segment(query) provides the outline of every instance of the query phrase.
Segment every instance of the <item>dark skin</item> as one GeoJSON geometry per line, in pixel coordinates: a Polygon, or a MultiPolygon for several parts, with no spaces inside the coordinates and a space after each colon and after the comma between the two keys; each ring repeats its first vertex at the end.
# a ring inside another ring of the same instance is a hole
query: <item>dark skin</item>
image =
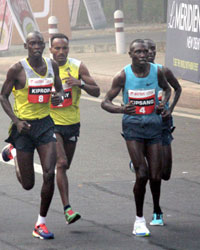
{"type": "MultiPolygon", "coordinates": [[[[123,92],[125,81],[125,73],[123,69],[121,72],[120,72],[114,77],[111,88],[106,95],[105,99],[102,103],[102,108],[109,112],[114,113],[122,113],[132,115],[136,114],[135,113],[135,107],[131,102],[127,104],[122,106],[113,105],[112,100],[120,93],[121,89],[123,92]]],[[[146,46],[144,45],[142,46],[138,44],[134,48],[130,49],[129,54],[132,59],[132,69],[134,73],[137,77],[144,77],[148,75],[150,67],[150,64],[147,63],[147,58],[148,50],[146,46]]],[[[164,97],[163,100],[157,107],[158,112],[160,112],[164,110],[164,106],[167,102],[170,96],[170,89],[162,72],[159,68],[158,71],[158,83],[160,87],[164,90],[163,93],[164,97]]]]}
{"type": "MultiPolygon", "coordinates": [[[[62,201],[64,207],[69,205],[69,190],[68,179],[66,171],[69,169],[75,152],[76,146],[76,142],[65,142],[61,134],[56,133],[57,141],[56,148],[57,146],[57,161],[56,165],[57,169],[57,173],[56,177],[57,179],[57,183],[61,197],[62,201]]],[[[67,85],[71,87],[76,86],[81,87],[81,78],[85,83],[83,90],[87,93],[92,96],[97,97],[100,95],[100,89],[97,85],[94,80],[91,76],[86,66],[81,62],[79,69],[79,79],[74,78],[68,71],[69,77],[64,79],[67,85]]],[[[52,43],[50,50],[52,54],[54,59],[58,64],[59,66],[63,66],[66,63],[69,51],[69,41],[65,38],[55,38],[52,43]]]]}
{"type": "MultiPolygon", "coordinates": [[[[161,153],[162,147],[160,143],[150,144],[139,142],[135,140],[126,141],[127,148],[131,159],[135,167],[136,171],[136,181],[133,190],[135,198],[136,208],[136,215],[142,218],[143,214],[143,207],[147,181],[150,179],[151,183],[152,190],[156,199],[155,203],[157,212],[161,212],[159,205],[160,190],[161,176],[161,168],[162,162],[161,153]],[[148,159],[146,163],[145,157],[148,159]]],[[[131,115],[135,115],[135,106],[131,103],[121,106],[116,105],[112,103],[113,99],[119,94],[122,89],[123,92],[126,78],[124,70],[123,70],[115,76],[112,83],[111,89],[107,93],[101,105],[102,108],[111,113],[118,113],[131,115]]],[[[134,42],[130,47],[129,54],[132,60],[132,65],[131,63],[132,70],[137,77],[140,78],[146,77],[149,73],[150,65],[147,61],[148,53],[148,49],[146,45],[142,42],[134,42]]],[[[158,82],[159,86],[163,89],[164,95],[163,101],[157,106],[157,112],[162,113],[164,109],[163,108],[167,102],[170,97],[170,89],[164,76],[161,70],[158,69],[158,82]]]]}
{"type": "MultiPolygon", "coordinates": [[[[20,62],[18,62],[11,67],[7,72],[7,76],[2,88],[0,97],[2,106],[7,115],[11,118],[12,121],[16,126],[19,133],[27,133],[31,129],[31,125],[27,121],[19,120],[17,116],[14,113],[10,102],[9,97],[12,91],[13,87],[17,90],[25,88],[26,78],[25,72],[20,62]]],[[[38,152],[40,159],[43,171],[43,183],[41,191],[41,198],[40,215],[45,217],[47,213],[53,195],[54,189],[54,175],[56,160],[56,146],[55,142],[49,142],[49,143],[41,145],[36,148],[38,152]]],[[[28,35],[26,42],[24,46],[28,51],[28,56],[27,60],[34,70],[39,74],[43,76],[46,74],[47,68],[42,56],[45,46],[45,44],[42,35],[38,32],[33,32],[28,35]]],[[[24,189],[29,190],[34,186],[35,181],[33,161],[34,153],[17,150],[17,157],[15,159],[17,174],[18,179],[22,185],[24,189]]],[[[52,60],[53,69],[55,74],[54,85],[56,90],[56,94],[52,97],[52,101],[54,105],[58,105],[61,101],[63,93],[62,85],[61,81],[59,77],[59,72],[57,64],[52,60]]]]}
{"type": "MultiPolygon", "coordinates": [[[[163,117],[167,117],[171,115],[180,97],[182,90],[182,89],[177,79],[174,75],[172,71],[168,68],[163,66],[162,69],[163,72],[167,81],[169,84],[174,90],[174,97],[170,105],[169,109],[164,111],[163,117]]],[[[148,60],[149,62],[154,63],[156,55],[156,45],[153,41],[149,40],[148,41],[147,43],[149,52],[148,60]]]]}
{"type": "MultiPolygon", "coordinates": [[[[166,67],[162,67],[162,70],[169,84],[174,90],[174,96],[170,105],[168,109],[163,112],[163,119],[166,119],[171,116],[174,109],[180,97],[182,90],[182,89],[178,81],[170,69],[166,67]]],[[[172,167],[172,153],[171,144],[169,145],[163,145],[163,164],[162,175],[162,179],[166,181],[170,179],[172,167]]],[[[156,55],[156,44],[151,40],[148,39],[144,42],[147,44],[149,52],[148,61],[154,63],[156,62],[154,62],[156,55]]]]}
{"type": "MultiPolygon", "coordinates": [[[[74,78],[69,71],[69,77],[62,80],[66,80],[66,84],[67,84],[71,87],[76,86],[80,87],[81,85],[81,79],[85,82],[84,91],[90,95],[96,97],[100,96],[100,89],[97,85],[94,80],[91,76],[86,66],[81,62],[81,64],[79,70],[79,79],[74,78]]],[[[69,51],[69,42],[67,39],[63,38],[55,38],[53,41],[52,45],[50,50],[53,55],[54,60],[58,63],[59,67],[65,64],[66,63],[69,51]]]]}

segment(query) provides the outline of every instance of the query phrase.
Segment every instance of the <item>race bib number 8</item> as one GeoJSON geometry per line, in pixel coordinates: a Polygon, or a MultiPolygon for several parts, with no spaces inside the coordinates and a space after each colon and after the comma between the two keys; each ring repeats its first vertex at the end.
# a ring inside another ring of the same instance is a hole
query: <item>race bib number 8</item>
{"type": "Polygon", "coordinates": [[[135,104],[136,110],[136,114],[140,114],[144,115],[153,113],[155,109],[155,89],[151,89],[153,90],[128,90],[128,94],[129,102],[132,102],[134,106],[135,104]]]}
{"type": "Polygon", "coordinates": [[[48,103],[50,98],[52,85],[53,85],[53,79],[51,78],[43,78],[45,79],[39,78],[29,78],[28,81],[28,101],[31,103],[48,103]]]}

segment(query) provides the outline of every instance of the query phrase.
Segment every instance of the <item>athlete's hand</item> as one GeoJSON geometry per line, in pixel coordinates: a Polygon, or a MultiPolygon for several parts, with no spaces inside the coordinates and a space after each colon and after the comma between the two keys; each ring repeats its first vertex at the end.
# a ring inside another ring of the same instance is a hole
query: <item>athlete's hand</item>
{"type": "Polygon", "coordinates": [[[131,102],[127,103],[129,104],[123,105],[122,106],[122,113],[130,115],[135,115],[136,110],[135,105],[131,102]]]}
{"type": "Polygon", "coordinates": [[[164,107],[163,103],[158,103],[160,104],[156,106],[156,113],[159,115],[163,113],[164,109],[164,107]]]}
{"type": "Polygon", "coordinates": [[[165,118],[167,118],[172,115],[170,114],[172,113],[170,109],[164,109],[162,113],[162,117],[165,118]]]}
{"type": "Polygon", "coordinates": [[[30,130],[31,126],[28,122],[24,121],[18,121],[16,125],[17,129],[19,133],[26,133],[30,130]]]}
{"type": "Polygon", "coordinates": [[[81,84],[80,80],[77,79],[73,77],[70,73],[69,71],[68,73],[69,77],[64,78],[63,80],[65,80],[66,85],[68,85],[70,87],[75,86],[79,86],[80,88],[81,84]]]}
{"type": "Polygon", "coordinates": [[[52,105],[57,106],[64,101],[64,97],[55,92],[53,92],[51,96],[51,101],[52,105]]]}

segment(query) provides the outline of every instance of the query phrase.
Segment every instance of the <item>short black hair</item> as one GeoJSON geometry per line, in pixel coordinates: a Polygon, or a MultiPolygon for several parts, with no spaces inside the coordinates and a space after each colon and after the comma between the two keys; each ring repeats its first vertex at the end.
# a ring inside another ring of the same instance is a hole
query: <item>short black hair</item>
{"type": "Polygon", "coordinates": [[[51,42],[51,46],[52,44],[54,39],[58,38],[63,39],[67,39],[65,40],[69,41],[69,39],[65,34],[61,33],[57,33],[53,35],[52,36],[50,40],[51,42]]]}
{"type": "Polygon", "coordinates": [[[143,42],[148,42],[155,43],[152,39],[147,38],[143,40],[145,41],[143,42]]]}
{"type": "Polygon", "coordinates": [[[38,31],[33,31],[29,33],[28,32],[26,39],[26,43],[27,43],[31,36],[38,36],[42,38],[44,41],[43,35],[38,31]]]}
{"type": "Polygon", "coordinates": [[[130,44],[129,48],[131,51],[131,47],[132,47],[134,43],[144,43],[144,40],[142,39],[137,39],[133,40],[130,44]]]}
{"type": "Polygon", "coordinates": [[[155,45],[156,48],[156,43],[151,39],[146,38],[145,40],[144,38],[144,42],[148,44],[148,48],[149,46],[149,44],[151,44],[155,45]]]}

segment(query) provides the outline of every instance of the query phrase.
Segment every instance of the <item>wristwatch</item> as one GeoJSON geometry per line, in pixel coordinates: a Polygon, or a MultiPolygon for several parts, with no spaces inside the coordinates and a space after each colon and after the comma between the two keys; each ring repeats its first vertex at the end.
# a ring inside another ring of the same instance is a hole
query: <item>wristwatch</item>
{"type": "Polygon", "coordinates": [[[81,83],[80,88],[83,89],[85,85],[85,83],[81,78],[81,83]]]}
{"type": "Polygon", "coordinates": [[[64,100],[64,96],[63,95],[59,96],[61,97],[61,104],[64,100]]]}

